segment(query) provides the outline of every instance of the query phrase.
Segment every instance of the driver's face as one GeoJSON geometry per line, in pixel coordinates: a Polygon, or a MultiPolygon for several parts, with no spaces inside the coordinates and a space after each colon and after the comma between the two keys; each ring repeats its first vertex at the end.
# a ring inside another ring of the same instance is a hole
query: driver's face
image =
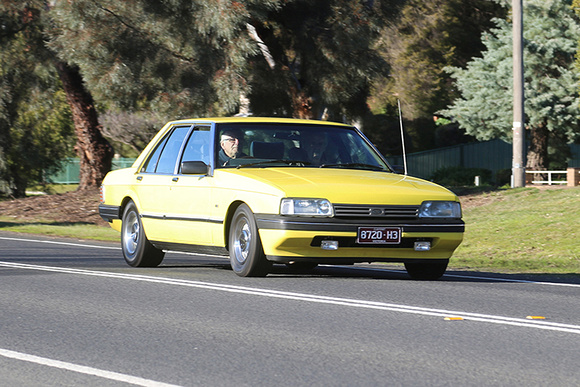
{"type": "Polygon", "coordinates": [[[239,153],[240,140],[230,135],[225,134],[221,136],[220,144],[222,148],[227,156],[231,158],[236,158],[239,153]]]}

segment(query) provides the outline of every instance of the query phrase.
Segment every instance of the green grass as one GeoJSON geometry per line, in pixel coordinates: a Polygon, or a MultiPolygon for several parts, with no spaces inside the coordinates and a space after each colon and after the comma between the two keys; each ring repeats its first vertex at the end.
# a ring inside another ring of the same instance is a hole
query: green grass
{"type": "Polygon", "coordinates": [[[30,222],[18,221],[4,217],[0,217],[0,230],[5,231],[34,234],[39,234],[60,237],[69,237],[77,239],[112,241],[120,241],[120,233],[108,227],[85,223],[70,223],[35,221],[30,222]]]}
{"type": "Polygon", "coordinates": [[[32,186],[27,188],[27,192],[44,192],[48,194],[58,194],[73,191],[78,188],[78,184],[46,184],[44,185],[38,185],[32,186]]]}
{"type": "Polygon", "coordinates": [[[466,223],[466,230],[463,243],[456,251],[450,262],[450,267],[509,272],[544,273],[567,273],[580,274],[580,187],[572,188],[546,189],[528,188],[498,191],[481,195],[490,197],[494,200],[489,204],[464,210],[464,219],[466,223]]]}

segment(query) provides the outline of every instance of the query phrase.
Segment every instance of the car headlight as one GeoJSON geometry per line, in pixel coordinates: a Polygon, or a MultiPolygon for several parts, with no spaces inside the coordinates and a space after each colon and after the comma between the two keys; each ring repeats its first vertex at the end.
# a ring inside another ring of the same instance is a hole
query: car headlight
{"type": "Polygon", "coordinates": [[[334,214],[333,205],[326,199],[291,198],[285,198],[281,200],[280,211],[280,215],[309,216],[332,217],[334,214]]]}
{"type": "Polygon", "coordinates": [[[419,210],[419,218],[461,218],[462,215],[460,203],[456,202],[448,201],[424,201],[419,210]]]}

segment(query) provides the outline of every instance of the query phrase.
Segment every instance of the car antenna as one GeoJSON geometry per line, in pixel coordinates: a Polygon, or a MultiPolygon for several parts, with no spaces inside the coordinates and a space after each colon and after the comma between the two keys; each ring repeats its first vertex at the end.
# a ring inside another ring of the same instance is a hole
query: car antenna
{"type": "Polygon", "coordinates": [[[405,139],[404,135],[403,122],[401,110],[401,106],[400,99],[397,99],[398,104],[398,108],[400,125],[401,134],[402,148],[402,154],[404,169],[404,175],[408,175],[407,164],[406,152],[405,143],[405,139]]]}

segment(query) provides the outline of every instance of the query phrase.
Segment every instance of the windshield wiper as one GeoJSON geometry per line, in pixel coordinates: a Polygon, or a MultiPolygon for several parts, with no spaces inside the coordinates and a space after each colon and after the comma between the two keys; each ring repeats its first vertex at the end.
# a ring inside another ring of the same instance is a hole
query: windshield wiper
{"type": "Polygon", "coordinates": [[[380,166],[362,163],[344,163],[340,164],[324,164],[320,165],[320,168],[331,168],[335,167],[342,168],[358,168],[374,170],[381,171],[386,171],[386,169],[380,166]]]}
{"type": "Polygon", "coordinates": [[[275,163],[282,163],[291,166],[304,166],[309,165],[312,163],[299,160],[288,160],[278,159],[276,160],[264,160],[257,162],[246,164],[242,164],[237,166],[236,168],[238,169],[247,167],[251,167],[261,165],[275,163]]]}

